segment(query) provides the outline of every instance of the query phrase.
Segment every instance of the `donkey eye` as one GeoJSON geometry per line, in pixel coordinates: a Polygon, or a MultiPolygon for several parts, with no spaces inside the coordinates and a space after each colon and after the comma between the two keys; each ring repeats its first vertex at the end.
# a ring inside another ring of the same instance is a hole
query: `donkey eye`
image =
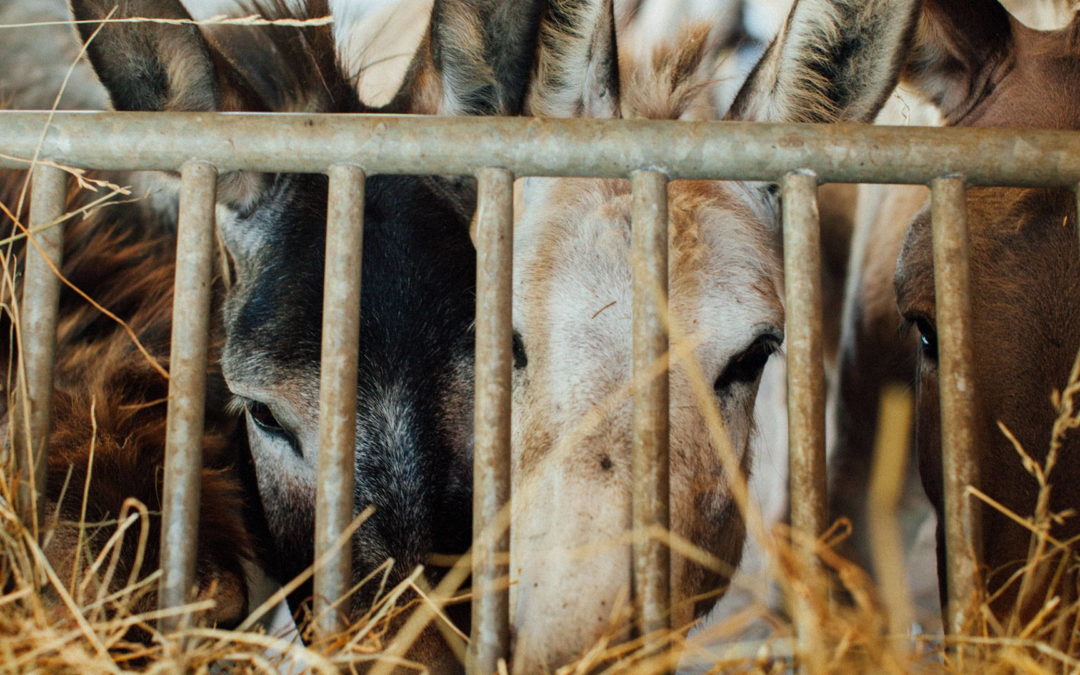
{"type": "Polygon", "coordinates": [[[266,404],[255,401],[249,401],[246,405],[248,414],[258,427],[267,432],[276,435],[288,435],[284,428],[278,421],[270,409],[266,404]]]}
{"type": "Polygon", "coordinates": [[[746,383],[751,383],[757,380],[771,355],[779,349],[780,340],[777,336],[770,334],[764,334],[757,337],[753,343],[744,351],[730,360],[724,371],[716,381],[713,388],[719,395],[735,384],[746,383]]]}
{"type": "Polygon", "coordinates": [[[513,358],[513,365],[516,370],[524,369],[527,365],[528,361],[523,341],[519,333],[515,332],[513,334],[512,348],[513,358]]]}
{"type": "Polygon", "coordinates": [[[923,316],[914,316],[911,320],[915,325],[919,334],[919,348],[922,356],[932,361],[937,361],[938,357],[938,340],[936,330],[930,320],[923,316]]]}

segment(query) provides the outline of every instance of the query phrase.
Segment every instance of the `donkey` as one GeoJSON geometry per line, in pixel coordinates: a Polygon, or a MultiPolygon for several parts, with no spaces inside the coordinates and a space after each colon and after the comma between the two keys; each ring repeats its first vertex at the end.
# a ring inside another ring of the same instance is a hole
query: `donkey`
{"type": "MultiPolygon", "coordinates": [[[[156,585],[133,588],[158,568],[162,479],[164,459],[168,353],[171,325],[175,233],[153,221],[142,208],[132,205],[106,207],[70,224],[65,233],[63,274],[66,280],[116,316],[110,317],[67,286],[61,295],[52,425],[45,491],[47,520],[44,554],[67,587],[82,590],[75,597],[81,603],[131,587],[130,594],[120,594],[111,609],[136,615],[156,608],[156,585]],[[146,508],[140,520],[128,529],[115,552],[106,546],[114,528],[110,523],[140,512],[132,499],[146,508]],[[114,572],[91,569],[91,564],[102,555],[117,562],[114,572]],[[130,335],[116,319],[130,327],[130,335]],[[133,335],[145,351],[136,348],[133,335]]],[[[215,350],[208,372],[208,407],[203,439],[205,461],[201,489],[198,582],[200,598],[216,601],[205,619],[222,626],[236,625],[247,612],[247,583],[243,565],[255,559],[259,516],[243,503],[247,448],[240,417],[226,411],[227,393],[215,350]]],[[[14,209],[26,173],[9,171],[0,176],[0,201],[14,209]]],[[[22,244],[2,251],[6,270],[18,270],[25,252],[22,244]]],[[[17,362],[5,339],[1,358],[5,373],[14,374],[17,362]]],[[[5,305],[10,307],[15,286],[4,284],[5,305]]],[[[0,329],[13,336],[13,325],[5,313],[0,329]]],[[[4,231],[19,232],[7,216],[0,221],[4,231]]],[[[145,641],[149,635],[136,627],[127,636],[145,641]]],[[[70,201],[73,209],[89,200],[74,194],[70,201]]],[[[220,305],[224,287],[217,279],[214,293],[220,305]]],[[[9,436],[6,404],[2,434],[9,436]]],[[[215,344],[220,347],[221,323],[217,322],[215,344]]]]}
{"type": "MultiPolygon", "coordinates": [[[[583,654],[604,635],[628,636],[618,622],[617,599],[630,588],[630,449],[631,277],[629,255],[631,195],[626,180],[552,178],[527,181],[515,230],[513,474],[511,608],[515,632],[515,669],[524,673],[557,666],[583,654]]],[[[700,404],[718,406],[744,470],[749,470],[754,398],[763,367],[782,342],[784,318],[776,186],[714,181],[674,181],[669,187],[671,321],[687,330],[685,339],[673,334],[672,351],[693,353],[714,388],[715,399],[700,404]]],[[[760,61],[736,99],[727,119],[784,122],[870,121],[886,99],[899,74],[919,3],[801,0],[795,4],[785,28],[760,61]]],[[[528,100],[532,111],[548,116],[680,118],[707,86],[698,76],[706,30],[690,30],[674,47],[657,51],[647,65],[628,64],[613,44],[609,7],[569,1],[553,4],[574,20],[545,24],[538,59],[539,75],[528,100]]],[[[672,359],[670,401],[672,530],[732,568],[739,562],[745,531],[689,380],[686,357],[672,359]]],[[[673,625],[682,626],[710,605],[725,576],[672,553],[673,625]]]]}
{"type": "MultiPolygon", "coordinates": [[[[1060,415],[1068,416],[1071,395],[1058,402],[1053,396],[1070,382],[1080,341],[1080,282],[1074,195],[1064,190],[979,188],[968,190],[967,217],[970,234],[971,313],[974,334],[975,386],[979,418],[976,456],[980,472],[978,488],[1012,512],[1026,518],[1039,511],[1040,483],[1026,468],[1018,446],[1045,470],[1050,462],[1048,515],[1074,507],[1080,470],[1077,432],[1055,424],[1060,415]],[[1023,327],[1023,340],[1013,337],[1017,326],[1023,327]]],[[[916,381],[917,400],[916,440],[921,481],[937,515],[939,588],[945,598],[941,440],[931,228],[925,188],[896,188],[881,200],[875,217],[859,224],[860,251],[850,272],[841,344],[839,404],[839,460],[853,466],[866,465],[870,456],[878,391],[884,381],[916,381]]],[[[903,83],[937,104],[948,126],[1080,129],[1080,109],[1065,95],[1080,83],[1080,16],[1062,30],[1040,31],[1025,27],[995,0],[926,0],[903,83]]],[[[1046,568],[1032,574],[1023,598],[1014,574],[1028,559],[1031,534],[996,508],[982,507],[981,548],[976,551],[988,574],[986,589],[997,617],[1028,617],[1047,600],[1046,568]]],[[[1049,536],[1070,543],[1080,531],[1076,517],[1052,520],[1049,536]]],[[[1070,546],[1050,557],[1055,564],[1076,554],[1070,546]]]]}
{"type": "MultiPolygon", "coordinates": [[[[356,513],[373,504],[376,513],[359,528],[353,548],[353,572],[358,582],[393,558],[392,584],[434,554],[462,554],[471,542],[471,442],[469,415],[448,391],[459,386],[458,372],[471,370],[476,256],[468,232],[476,194],[472,182],[431,177],[374,176],[367,179],[356,454],[356,513]]],[[[511,114],[521,111],[540,12],[540,2],[436,1],[429,29],[408,71],[402,89],[385,108],[373,109],[360,102],[353,77],[338,63],[330,27],[219,28],[206,34],[191,25],[109,24],[89,43],[89,56],[118,110],[285,111],[356,113],[405,111],[450,114],[511,114]]],[[[217,223],[237,273],[225,307],[226,339],[222,361],[228,385],[245,414],[261,497],[278,555],[275,576],[287,580],[312,563],[323,269],[327,188],[326,176],[238,174],[222,177],[217,223]]],[[[178,0],[132,0],[119,6],[120,16],[189,18],[178,0]]],[[[72,0],[84,39],[88,39],[114,4],[112,0],[72,0]]],[[[327,15],[327,2],[310,1],[296,15],[303,19],[327,15]]],[[[353,612],[362,616],[376,592],[366,588],[352,599],[353,612]]],[[[268,17],[294,15],[283,3],[256,6],[268,17]]]]}

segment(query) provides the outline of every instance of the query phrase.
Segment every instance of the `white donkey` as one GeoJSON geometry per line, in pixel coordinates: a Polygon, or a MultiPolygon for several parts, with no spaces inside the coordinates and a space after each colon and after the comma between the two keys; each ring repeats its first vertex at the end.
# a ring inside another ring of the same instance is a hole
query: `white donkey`
{"type": "MultiPolygon", "coordinates": [[[[630,589],[631,350],[630,188],[627,180],[552,178],[527,181],[515,233],[514,325],[517,332],[514,387],[511,607],[515,631],[515,669],[522,673],[555,667],[579,657],[604,636],[627,637],[617,605],[630,589]]],[[[774,186],[742,182],[674,181],[669,187],[671,321],[686,331],[686,341],[673,335],[672,354],[691,353],[714,388],[712,398],[701,402],[691,393],[688,359],[676,357],[671,364],[671,526],[677,536],[695,543],[731,569],[739,563],[745,531],[706,425],[702,406],[719,406],[731,445],[748,471],[755,396],[763,367],[782,342],[784,320],[778,202],[774,186]]],[[[917,0],[799,0],[781,34],[761,60],[737,98],[728,118],[776,122],[871,121],[894,86],[918,7],[917,0]]],[[[680,118],[708,86],[700,77],[706,30],[688,31],[674,48],[657,51],[649,64],[620,63],[612,38],[610,6],[562,0],[562,15],[573,21],[547,24],[539,59],[540,75],[529,100],[533,112],[548,116],[680,118]]],[[[673,625],[682,626],[711,605],[726,575],[674,553],[672,561],[673,625]]]]}

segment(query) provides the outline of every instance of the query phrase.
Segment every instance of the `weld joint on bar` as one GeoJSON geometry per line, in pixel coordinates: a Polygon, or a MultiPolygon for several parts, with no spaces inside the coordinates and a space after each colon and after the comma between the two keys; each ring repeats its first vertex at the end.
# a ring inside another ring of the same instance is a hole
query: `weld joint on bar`
{"type": "Polygon", "coordinates": [[[181,174],[185,169],[192,168],[196,168],[200,167],[213,168],[216,172],[217,167],[214,163],[204,159],[193,158],[184,162],[181,166],[181,174]]]}
{"type": "Polygon", "coordinates": [[[350,170],[362,172],[365,176],[369,174],[363,166],[354,162],[337,162],[328,166],[322,173],[328,176],[335,170],[338,169],[350,170]]]}
{"type": "Polygon", "coordinates": [[[644,166],[633,170],[629,173],[628,178],[632,178],[636,175],[643,174],[660,174],[668,181],[673,180],[673,172],[666,168],[658,166],[644,166]]]}
{"type": "Polygon", "coordinates": [[[786,172],[784,176],[810,176],[814,177],[817,183],[820,184],[820,176],[814,170],[807,168],[799,168],[786,172]]]}
{"type": "Polygon", "coordinates": [[[958,172],[948,172],[937,176],[928,183],[928,187],[932,187],[934,183],[944,180],[962,180],[964,184],[965,189],[969,187],[966,174],[958,172]]]}

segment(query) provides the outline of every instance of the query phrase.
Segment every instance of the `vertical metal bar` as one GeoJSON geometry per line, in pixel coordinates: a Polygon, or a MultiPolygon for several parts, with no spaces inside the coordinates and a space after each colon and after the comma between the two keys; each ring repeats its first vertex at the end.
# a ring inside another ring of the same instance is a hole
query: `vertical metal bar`
{"type": "MultiPolygon", "coordinates": [[[[827,496],[825,432],[825,387],[823,357],[820,234],[816,175],[806,170],[786,174],[782,185],[783,231],[785,275],[787,384],[791,518],[795,548],[807,573],[804,577],[812,587],[821,581],[813,543],[826,527],[827,496]]],[[[795,598],[795,617],[801,653],[812,659],[819,652],[817,622],[805,597],[795,598]]]]}
{"type": "MultiPolygon", "coordinates": [[[[163,520],[161,550],[163,574],[159,589],[159,604],[163,610],[178,608],[191,600],[197,552],[192,539],[198,528],[201,480],[206,371],[212,280],[217,171],[213,165],[199,161],[191,161],[182,166],[181,177],[170,361],[170,372],[163,501],[163,520]]],[[[162,619],[161,628],[167,632],[184,626],[186,617],[171,616],[162,619]]]]}
{"type": "Polygon", "coordinates": [[[632,453],[633,592],[640,630],[643,635],[670,630],[670,543],[658,535],[670,528],[669,478],[669,373],[666,367],[653,375],[656,363],[668,355],[667,321],[668,275],[668,178],[658,171],[642,170],[632,174],[632,241],[631,260],[633,272],[632,330],[634,383],[632,453]]]}
{"type": "Polygon", "coordinates": [[[488,675],[497,672],[499,659],[509,659],[509,593],[508,584],[510,472],[512,344],[513,174],[505,169],[489,168],[478,172],[479,202],[476,222],[477,260],[476,358],[473,523],[474,537],[472,555],[473,580],[472,637],[470,648],[470,672],[488,675]]]}
{"type": "Polygon", "coordinates": [[[342,612],[331,608],[348,590],[351,584],[352,546],[346,545],[335,549],[334,544],[350,524],[354,513],[355,446],[357,377],[359,348],[365,173],[354,166],[333,166],[329,171],[328,214],[326,228],[320,392],[319,441],[315,555],[317,560],[328,559],[316,572],[314,581],[316,626],[321,637],[327,637],[341,631],[346,625],[342,612]]]}
{"type": "MultiPolygon", "coordinates": [[[[62,265],[64,228],[59,224],[35,234],[26,243],[26,258],[20,319],[22,367],[19,374],[25,374],[25,381],[17,385],[13,445],[16,471],[21,477],[17,498],[19,514],[40,539],[45,503],[44,498],[47,462],[47,443],[51,421],[51,401],[61,281],[47,261],[58,268],[62,265]],[[23,395],[28,397],[28,410],[23,395]]],[[[39,165],[34,169],[31,198],[30,229],[48,225],[62,216],[66,205],[67,175],[63,170],[47,165],[39,165]]]]}
{"type": "Polygon", "coordinates": [[[963,177],[952,176],[935,179],[931,185],[932,192],[931,207],[939,361],[945,533],[947,560],[947,611],[950,633],[962,633],[970,618],[968,608],[974,608],[978,590],[978,558],[981,542],[978,504],[965,494],[966,486],[977,484],[978,470],[975,456],[976,406],[971,324],[968,247],[965,186],[963,177]]]}
{"type": "Polygon", "coordinates": [[[825,463],[825,391],[823,357],[820,237],[816,176],[809,172],[794,172],[786,175],[783,182],[783,224],[786,312],[786,340],[790,488],[792,493],[791,516],[793,528],[807,538],[817,537],[826,527],[827,509],[825,463]]]}

